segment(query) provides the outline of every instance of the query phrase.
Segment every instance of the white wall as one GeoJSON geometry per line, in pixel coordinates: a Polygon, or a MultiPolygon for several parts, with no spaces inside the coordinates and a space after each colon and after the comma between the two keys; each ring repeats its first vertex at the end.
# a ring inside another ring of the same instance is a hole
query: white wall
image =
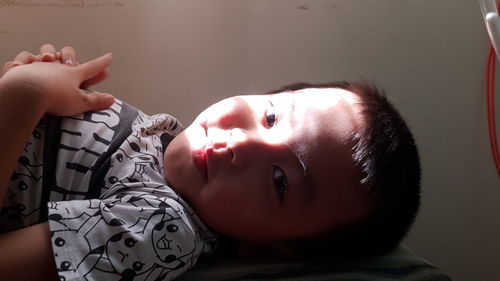
{"type": "Polygon", "coordinates": [[[294,81],[309,81],[316,82],[345,79],[364,79],[376,82],[387,90],[388,94],[410,123],[420,147],[423,164],[423,208],[416,225],[406,243],[419,254],[451,274],[455,280],[500,280],[500,269],[497,256],[500,251],[500,185],[490,155],[487,133],[484,92],[484,65],[488,41],[477,0],[276,0],[198,0],[50,0],[40,1],[2,0],[0,4],[0,61],[7,61],[21,50],[36,51],[41,44],[51,41],[59,47],[66,44],[75,46],[82,61],[112,50],[115,55],[111,78],[98,89],[108,91],[150,113],[169,112],[188,124],[202,108],[221,98],[241,93],[258,93],[294,81]]]}

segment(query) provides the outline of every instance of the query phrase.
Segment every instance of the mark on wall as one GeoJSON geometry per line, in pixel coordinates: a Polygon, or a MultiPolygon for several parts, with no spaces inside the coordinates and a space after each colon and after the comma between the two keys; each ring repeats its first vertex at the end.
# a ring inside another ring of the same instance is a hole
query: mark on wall
{"type": "Polygon", "coordinates": [[[21,7],[25,8],[38,7],[61,8],[59,7],[70,8],[101,8],[106,7],[117,8],[121,8],[126,5],[121,1],[105,0],[0,0],[0,7],[21,7]]]}
{"type": "Polygon", "coordinates": [[[333,3],[328,3],[324,4],[324,8],[330,9],[334,9],[338,8],[337,3],[335,2],[331,2],[333,3]]]}
{"type": "Polygon", "coordinates": [[[304,11],[317,8],[329,9],[337,9],[338,7],[338,0],[334,0],[336,1],[331,1],[327,2],[322,5],[321,5],[312,1],[307,2],[308,1],[303,1],[300,3],[296,5],[296,7],[298,10],[302,10],[304,11]],[[306,2],[306,3],[302,3],[302,2],[306,2]]]}

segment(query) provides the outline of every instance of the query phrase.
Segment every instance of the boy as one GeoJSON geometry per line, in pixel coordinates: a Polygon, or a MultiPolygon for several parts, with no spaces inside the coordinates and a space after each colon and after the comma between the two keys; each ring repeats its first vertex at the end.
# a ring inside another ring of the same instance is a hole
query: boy
{"type": "Polygon", "coordinates": [[[9,139],[2,139],[1,146],[8,148],[2,161],[0,183],[9,187],[9,193],[0,192],[5,199],[1,230],[5,232],[20,229],[0,236],[0,248],[4,254],[0,261],[0,273],[5,277],[33,279],[31,272],[48,274],[52,277],[67,280],[170,280],[193,266],[199,255],[213,251],[215,236],[211,231],[241,241],[289,249],[305,256],[315,258],[342,253],[380,253],[394,247],[405,234],[417,211],[419,176],[418,156],[411,134],[401,118],[374,87],[358,83],[298,84],[261,96],[239,96],[223,100],[202,112],[185,131],[173,117],[166,115],[147,116],[134,108],[105,94],[82,94],[78,87],[102,81],[112,57],[105,56],[75,67],[54,63],[41,63],[37,60],[74,61],[74,52],[67,50],[57,54],[52,46],[45,45],[41,51],[50,55],[35,56],[24,53],[21,65],[10,69],[11,63],[0,81],[1,129],[13,133],[9,139]],[[10,121],[20,115],[24,118],[15,123],[10,121]],[[74,116],[66,118],[58,118],[47,115],[74,116]]]}

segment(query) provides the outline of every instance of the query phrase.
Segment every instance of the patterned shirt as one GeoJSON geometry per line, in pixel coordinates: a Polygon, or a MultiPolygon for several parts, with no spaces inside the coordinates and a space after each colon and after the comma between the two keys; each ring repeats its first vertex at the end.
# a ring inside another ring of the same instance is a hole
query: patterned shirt
{"type": "Polygon", "coordinates": [[[189,206],[167,185],[163,167],[163,152],[173,137],[183,130],[182,126],[174,117],[164,114],[149,116],[129,105],[117,100],[111,108],[103,111],[85,113],[75,117],[63,118],[45,116],[36,127],[21,156],[11,178],[7,194],[0,213],[0,233],[14,230],[48,220],[51,233],[52,247],[60,280],[172,280],[193,266],[201,254],[212,252],[216,236],[208,230],[189,206]]]}

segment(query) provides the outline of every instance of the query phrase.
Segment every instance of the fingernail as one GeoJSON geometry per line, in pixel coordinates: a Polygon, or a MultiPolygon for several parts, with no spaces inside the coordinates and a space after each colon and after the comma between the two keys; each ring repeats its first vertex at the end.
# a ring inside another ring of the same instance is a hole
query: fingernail
{"type": "Polygon", "coordinates": [[[69,65],[74,65],[74,61],[72,59],[68,58],[64,60],[64,64],[69,65]]]}

